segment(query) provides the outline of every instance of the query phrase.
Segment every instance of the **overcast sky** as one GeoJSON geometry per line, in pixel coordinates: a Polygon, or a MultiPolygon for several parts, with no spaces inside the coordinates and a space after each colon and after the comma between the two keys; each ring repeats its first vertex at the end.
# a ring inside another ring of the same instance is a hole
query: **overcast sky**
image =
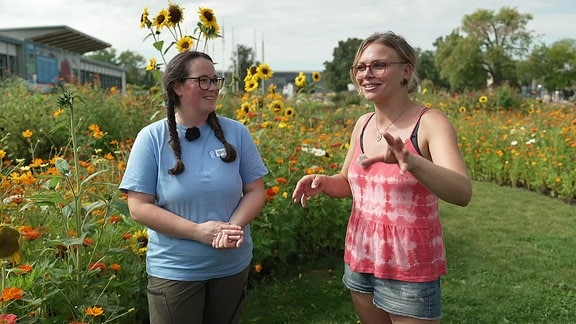
{"type": "MultiPolygon", "coordinates": [[[[527,29],[541,36],[540,40],[548,45],[563,38],[576,39],[576,0],[486,0],[482,1],[456,0],[435,1],[431,0],[337,0],[325,1],[303,0],[261,0],[173,1],[184,9],[184,32],[192,33],[198,19],[198,7],[207,7],[213,9],[224,35],[223,39],[211,42],[207,51],[223,68],[231,65],[231,55],[236,45],[241,44],[252,48],[256,54],[256,60],[267,63],[275,71],[323,71],[325,61],[332,61],[332,54],[339,42],[352,38],[365,38],[374,32],[391,30],[405,37],[413,46],[426,50],[434,49],[432,44],[439,37],[447,36],[454,29],[460,27],[463,16],[474,12],[478,9],[498,10],[503,7],[511,7],[522,13],[533,14],[533,19],[527,25],[527,29]]],[[[152,57],[161,58],[150,40],[143,41],[148,31],[139,27],[140,16],[144,7],[148,7],[151,18],[168,5],[168,1],[100,0],[0,0],[0,28],[30,27],[64,25],[110,44],[119,53],[126,50],[137,52],[147,58],[152,57]]],[[[173,40],[166,37],[166,42],[173,40]]]]}

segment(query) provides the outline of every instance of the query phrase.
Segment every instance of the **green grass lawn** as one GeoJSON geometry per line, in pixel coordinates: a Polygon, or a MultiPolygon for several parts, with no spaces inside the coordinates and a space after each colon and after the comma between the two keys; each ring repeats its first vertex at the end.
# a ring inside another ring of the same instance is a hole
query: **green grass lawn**
{"type": "MultiPolygon", "coordinates": [[[[489,183],[475,182],[473,198],[469,206],[464,208],[442,203],[440,207],[447,247],[448,273],[443,279],[442,289],[443,307],[443,323],[576,323],[576,207],[535,193],[515,188],[502,187],[489,183]]],[[[250,289],[245,306],[242,323],[358,323],[348,292],[341,283],[342,269],[341,255],[322,260],[315,260],[314,256],[310,256],[311,263],[295,265],[291,268],[259,281],[250,289]]]]}

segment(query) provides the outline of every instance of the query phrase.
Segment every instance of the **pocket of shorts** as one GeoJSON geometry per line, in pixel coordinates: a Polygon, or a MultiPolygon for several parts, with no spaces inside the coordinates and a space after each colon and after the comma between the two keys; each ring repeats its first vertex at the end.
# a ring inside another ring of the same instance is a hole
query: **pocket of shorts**
{"type": "Polygon", "coordinates": [[[171,317],[166,296],[163,291],[158,291],[147,288],[148,298],[148,303],[150,315],[152,318],[165,319],[170,319],[171,317]]]}

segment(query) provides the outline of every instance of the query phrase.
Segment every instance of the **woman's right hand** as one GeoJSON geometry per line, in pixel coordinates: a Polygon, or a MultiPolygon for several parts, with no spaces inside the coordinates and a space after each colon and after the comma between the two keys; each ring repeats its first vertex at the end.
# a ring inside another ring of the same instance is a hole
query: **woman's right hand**
{"type": "Polygon", "coordinates": [[[233,224],[217,221],[209,221],[204,223],[198,224],[198,235],[196,239],[201,242],[208,245],[212,245],[217,237],[223,235],[220,233],[226,233],[227,238],[236,242],[243,240],[244,236],[244,232],[240,226],[233,224]]]}
{"type": "Polygon", "coordinates": [[[306,202],[309,198],[322,192],[325,184],[322,180],[322,176],[314,174],[310,175],[307,175],[301,178],[296,185],[292,195],[293,202],[296,203],[300,202],[301,206],[306,208],[306,202]]]}

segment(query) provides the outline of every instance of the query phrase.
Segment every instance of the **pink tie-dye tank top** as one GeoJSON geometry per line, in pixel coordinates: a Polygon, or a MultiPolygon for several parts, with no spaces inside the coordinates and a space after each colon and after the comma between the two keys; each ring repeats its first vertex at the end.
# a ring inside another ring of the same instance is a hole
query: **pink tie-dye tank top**
{"type": "MultiPolygon", "coordinates": [[[[413,282],[423,282],[435,280],[446,273],[446,259],[443,235],[438,213],[438,198],[423,186],[408,172],[401,176],[398,165],[379,162],[364,169],[355,162],[362,151],[359,139],[348,172],[348,180],[352,189],[353,204],[346,235],[344,260],[354,272],[370,273],[379,278],[383,278],[413,282]]],[[[404,141],[408,151],[419,154],[410,139],[404,141]]]]}

